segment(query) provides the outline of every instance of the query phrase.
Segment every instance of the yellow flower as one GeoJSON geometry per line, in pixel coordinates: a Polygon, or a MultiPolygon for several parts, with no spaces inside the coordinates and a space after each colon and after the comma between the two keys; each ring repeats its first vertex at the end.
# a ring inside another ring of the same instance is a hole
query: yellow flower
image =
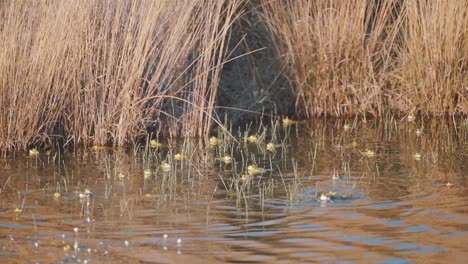
{"type": "Polygon", "coordinates": [[[40,152],[35,148],[33,148],[29,150],[29,155],[34,156],[36,156],[40,154],[40,152]]]}
{"type": "Polygon", "coordinates": [[[60,192],[56,192],[52,195],[54,195],[54,198],[60,198],[62,196],[60,192]]]}
{"type": "Polygon", "coordinates": [[[23,210],[24,209],[19,208],[15,208],[14,211],[14,213],[18,215],[21,214],[22,214],[23,210]]]}

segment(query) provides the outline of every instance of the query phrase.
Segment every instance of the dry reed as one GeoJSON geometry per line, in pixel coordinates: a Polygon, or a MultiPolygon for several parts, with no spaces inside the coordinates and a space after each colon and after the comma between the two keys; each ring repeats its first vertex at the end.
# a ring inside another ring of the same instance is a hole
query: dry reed
{"type": "Polygon", "coordinates": [[[426,115],[443,115],[468,114],[468,6],[465,1],[452,0],[444,1],[404,1],[403,7],[406,12],[405,21],[403,29],[403,43],[398,52],[398,65],[396,72],[399,79],[396,93],[401,96],[396,98],[394,108],[400,108],[405,111],[419,111],[426,115]]]}
{"type": "Polygon", "coordinates": [[[443,1],[429,1],[425,0],[407,1],[351,0],[335,1],[331,0],[301,1],[262,0],[264,19],[273,35],[278,55],[284,64],[289,67],[291,79],[297,89],[298,100],[296,104],[299,110],[303,109],[308,116],[317,115],[332,115],[337,116],[363,114],[379,115],[388,110],[411,112],[421,110],[422,114],[467,114],[468,106],[467,100],[468,6],[462,1],[455,0],[443,1]]]}
{"type": "Polygon", "coordinates": [[[177,120],[181,115],[176,109],[184,109],[187,114],[182,121],[188,123],[184,131],[191,135],[206,136],[211,125],[211,111],[214,105],[220,67],[225,59],[224,42],[229,32],[230,25],[237,15],[242,1],[224,2],[207,0],[161,1],[131,1],[115,0],[87,1],[8,1],[0,3],[0,43],[3,47],[0,51],[0,150],[7,151],[16,148],[24,149],[33,144],[51,144],[55,136],[65,144],[110,144],[121,146],[145,136],[149,127],[160,129],[173,123],[178,127],[182,126],[177,120]]]}

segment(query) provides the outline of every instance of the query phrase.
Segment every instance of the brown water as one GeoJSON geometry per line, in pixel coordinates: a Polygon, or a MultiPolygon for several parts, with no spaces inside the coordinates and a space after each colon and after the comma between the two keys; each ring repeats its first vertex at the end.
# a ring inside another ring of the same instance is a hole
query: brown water
{"type": "Polygon", "coordinates": [[[343,123],[319,123],[316,128],[292,128],[284,143],[286,147],[278,147],[276,153],[267,152],[261,145],[249,144],[232,147],[223,146],[210,150],[203,157],[193,146],[190,161],[167,160],[173,165],[169,173],[156,168],[169,150],[156,151],[148,157],[138,153],[87,152],[30,156],[20,153],[1,161],[0,180],[0,263],[215,263],[220,262],[255,263],[464,263],[468,258],[468,191],[467,187],[468,157],[467,128],[463,125],[428,125],[422,136],[415,133],[422,123],[390,122],[384,124],[356,122],[348,132],[343,129],[343,123]],[[269,171],[243,182],[238,175],[254,162],[269,171]],[[227,165],[216,159],[223,151],[232,152],[234,162],[227,165]],[[335,199],[321,202],[318,192],[336,192],[335,199]],[[145,180],[143,170],[149,167],[158,173],[145,180]],[[86,189],[92,190],[93,196],[80,198],[78,193],[86,189]],[[358,151],[375,150],[375,157],[367,157],[358,151]],[[422,155],[420,161],[412,157],[416,152],[422,155]],[[55,191],[61,191],[62,197],[54,198],[55,191]],[[22,208],[22,214],[14,213],[15,208],[22,208]],[[126,177],[118,180],[119,172],[126,177]]]}

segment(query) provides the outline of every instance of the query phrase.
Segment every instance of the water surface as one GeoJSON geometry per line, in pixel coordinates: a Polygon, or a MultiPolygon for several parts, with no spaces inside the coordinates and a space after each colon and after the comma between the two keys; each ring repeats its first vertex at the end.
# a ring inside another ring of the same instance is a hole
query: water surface
{"type": "Polygon", "coordinates": [[[184,150],[192,149],[187,160],[175,161],[171,155],[181,150],[177,147],[152,151],[130,151],[126,154],[109,151],[42,154],[35,158],[19,152],[1,161],[0,180],[0,262],[5,263],[182,263],[215,263],[222,262],[245,263],[464,263],[468,258],[468,237],[467,140],[465,127],[450,125],[427,125],[421,136],[414,132],[424,124],[401,121],[382,123],[355,121],[349,131],[343,128],[344,122],[321,122],[315,127],[291,127],[287,137],[280,127],[276,135],[265,129],[265,143],[276,136],[277,152],[266,151],[265,144],[241,143],[227,143],[200,153],[186,144],[184,150]],[[241,178],[248,164],[267,169],[263,174],[248,177],[245,182],[241,178]],[[163,172],[159,166],[164,160],[172,164],[171,172],[163,172]],[[320,193],[336,193],[331,201],[320,201],[320,193]],[[225,154],[232,155],[233,163],[225,164],[217,158],[225,154]],[[145,180],[144,170],[148,168],[155,174],[145,180]],[[92,196],[79,196],[87,188],[92,192],[92,196]],[[364,156],[366,149],[374,151],[376,156],[364,156]],[[60,192],[63,196],[54,198],[54,192],[60,192]],[[22,209],[22,213],[15,213],[16,208],[22,209]]]}

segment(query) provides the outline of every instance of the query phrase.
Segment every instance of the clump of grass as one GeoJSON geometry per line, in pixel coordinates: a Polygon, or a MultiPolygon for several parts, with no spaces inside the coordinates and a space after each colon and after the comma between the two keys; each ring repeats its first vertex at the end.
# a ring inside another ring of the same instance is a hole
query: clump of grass
{"type": "Polygon", "coordinates": [[[419,110],[425,115],[464,114],[468,113],[468,73],[468,6],[463,1],[451,0],[442,2],[438,1],[420,1],[403,1],[403,8],[406,12],[404,27],[402,31],[403,43],[398,51],[398,65],[397,72],[399,79],[397,94],[406,95],[395,101],[396,106],[407,112],[419,110]]]}
{"type": "Polygon", "coordinates": [[[273,34],[278,54],[286,65],[290,68],[292,80],[297,88],[298,106],[303,106],[307,115],[334,115],[339,116],[352,114],[381,113],[385,101],[384,90],[388,75],[390,54],[401,18],[393,16],[396,9],[395,1],[377,1],[369,0],[351,1],[347,0],[343,1],[322,0],[316,1],[282,1],[278,0],[268,1],[263,1],[265,21],[273,34]]]}
{"type": "Polygon", "coordinates": [[[264,21],[272,33],[278,56],[289,71],[287,73],[297,90],[297,109],[305,112],[308,116],[323,115],[339,116],[368,114],[381,115],[390,110],[398,112],[410,113],[421,111],[423,115],[466,114],[468,109],[467,94],[468,15],[468,6],[462,1],[453,0],[442,2],[421,0],[411,1],[395,1],[353,0],[335,1],[331,0],[301,1],[262,0],[264,21]]]}
{"type": "Polygon", "coordinates": [[[0,54],[0,150],[6,151],[18,148],[27,149],[28,145],[43,144],[52,145],[52,141],[59,139],[66,145],[87,144],[112,144],[120,147],[145,137],[148,128],[159,130],[172,123],[193,136],[206,136],[211,126],[213,109],[220,69],[226,57],[224,47],[231,23],[240,13],[238,9],[243,1],[232,1],[228,3],[201,0],[177,2],[169,1],[88,1],[79,2],[45,1],[34,2],[24,1],[8,2],[0,6],[0,43],[2,47],[0,54]]]}

